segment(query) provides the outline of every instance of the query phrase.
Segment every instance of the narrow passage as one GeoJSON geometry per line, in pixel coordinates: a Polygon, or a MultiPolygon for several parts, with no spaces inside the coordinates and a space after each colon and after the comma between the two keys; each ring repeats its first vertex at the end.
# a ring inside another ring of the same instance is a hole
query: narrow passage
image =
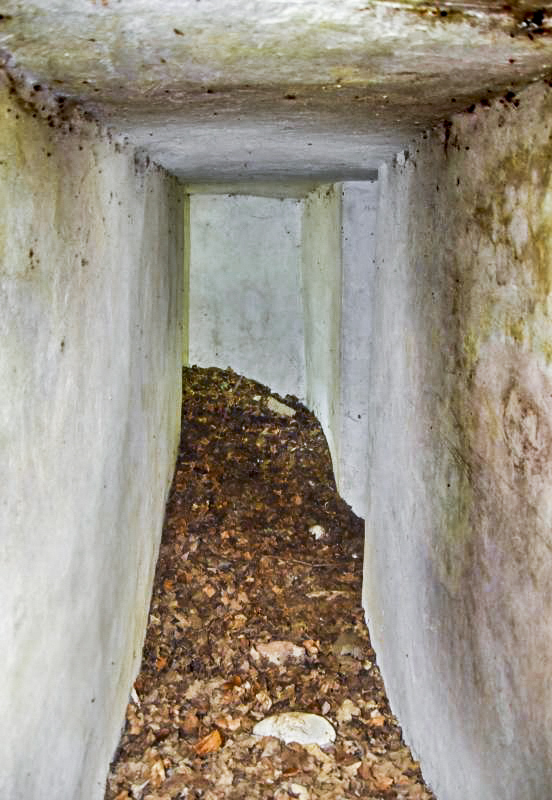
{"type": "Polygon", "coordinates": [[[127,711],[126,726],[107,783],[105,800],[159,800],[188,799],[339,800],[345,798],[429,800],[434,797],[426,787],[389,708],[360,605],[362,570],[363,524],[337,495],[327,445],[319,423],[296,399],[285,398],[286,407],[274,407],[269,389],[229,371],[193,368],[184,370],[183,429],[176,474],[170,495],[155,582],[142,664],[127,711]],[[253,726],[264,717],[287,711],[305,711],[325,716],[338,732],[334,745],[326,749],[252,735],[253,726]]]}

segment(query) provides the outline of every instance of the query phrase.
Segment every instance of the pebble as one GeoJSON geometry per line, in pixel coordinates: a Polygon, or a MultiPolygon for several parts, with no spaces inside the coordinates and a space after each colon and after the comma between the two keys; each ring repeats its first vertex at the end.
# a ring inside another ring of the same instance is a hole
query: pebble
{"type": "Polygon", "coordinates": [[[271,411],[285,417],[294,417],[296,413],[295,409],[292,408],[284,404],[272,397],[269,397],[267,403],[267,408],[271,411]]]}
{"type": "Polygon", "coordinates": [[[314,536],[315,540],[319,540],[325,536],[326,532],[323,526],[317,524],[309,527],[309,533],[314,536]]]}
{"type": "Polygon", "coordinates": [[[303,712],[285,712],[265,718],[253,727],[253,734],[261,737],[272,736],[277,738],[286,743],[295,742],[302,745],[315,744],[321,747],[328,747],[335,741],[336,737],[335,729],[327,719],[315,714],[303,712]]]}

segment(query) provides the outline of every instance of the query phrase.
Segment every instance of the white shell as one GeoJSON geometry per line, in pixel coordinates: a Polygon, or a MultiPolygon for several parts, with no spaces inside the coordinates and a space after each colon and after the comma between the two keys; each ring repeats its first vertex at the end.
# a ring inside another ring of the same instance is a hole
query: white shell
{"type": "Polygon", "coordinates": [[[326,747],[332,744],[336,738],[335,730],[328,720],[321,716],[314,714],[302,712],[285,712],[264,719],[255,725],[252,733],[258,736],[273,736],[287,743],[294,742],[304,745],[309,744],[316,744],[321,747],[326,747]]]}

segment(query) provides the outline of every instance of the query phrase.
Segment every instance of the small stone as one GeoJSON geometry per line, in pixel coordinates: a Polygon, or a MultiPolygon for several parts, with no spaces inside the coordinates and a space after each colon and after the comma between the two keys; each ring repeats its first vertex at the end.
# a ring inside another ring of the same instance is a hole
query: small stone
{"type": "Polygon", "coordinates": [[[296,410],[284,404],[272,397],[269,397],[267,403],[267,408],[271,411],[282,416],[290,418],[295,416],[296,410]]]}
{"type": "Polygon", "coordinates": [[[311,744],[316,744],[320,747],[326,747],[332,744],[336,738],[335,730],[328,720],[318,715],[302,712],[284,712],[264,719],[255,725],[253,729],[253,734],[260,737],[273,736],[287,743],[294,742],[304,745],[311,744]]]}
{"type": "Polygon", "coordinates": [[[325,536],[326,532],[323,526],[317,524],[309,527],[309,533],[314,536],[315,540],[319,540],[325,536]]]}

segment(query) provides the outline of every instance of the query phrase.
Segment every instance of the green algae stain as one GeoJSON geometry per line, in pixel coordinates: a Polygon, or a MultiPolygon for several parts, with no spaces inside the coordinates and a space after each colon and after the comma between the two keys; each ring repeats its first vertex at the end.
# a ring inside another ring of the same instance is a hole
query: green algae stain
{"type": "Polygon", "coordinates": [[[469,330],[464,334],[463,345],[463,349],[467,370],[470,373],[477,363],[478,359],[480,343],[480,338],[473,330],[469,330]]]}
{"type": "Polygon", "coordinates": [[[472,484],[472,467],[466,455],[466,437],[464,431],[458,431],[451,436],[442,436],[442,450],[444,458],[439,480],[440,490],[440,525],[438,537],[434,544],[435,548],[434,564],[441,583],[450,595],[455,596],[461,591],[462,583],[469,560],[469,551],[474,532],[471,518],[474,501],[474,490],[472,484]]]}
{"type": "Polygon", "coordinates": [[[510,338],[514,340],[516,343],[521,345],[523,343],[525,336],[525,322],[522,318],[518,318],[518,319],[510,321],[509,323],[506,323],[506,332],[510,338]]]}
{"type": "Polygon", "coordinates": [[[545,301],[550,294],[552,287],[552,260],[551,255],[552,233],[552,228],[549,221],[543,218],[532,240],[533,260],[532,258],[535,283],[540,301],[545,301]]]}
{"type": "Polygon", "coordinates": [[[552,342],[548,341],[540,343],[539,349],[540,349],[544,356],[547,364],[549,367],[552,363],[552,342]]]}

